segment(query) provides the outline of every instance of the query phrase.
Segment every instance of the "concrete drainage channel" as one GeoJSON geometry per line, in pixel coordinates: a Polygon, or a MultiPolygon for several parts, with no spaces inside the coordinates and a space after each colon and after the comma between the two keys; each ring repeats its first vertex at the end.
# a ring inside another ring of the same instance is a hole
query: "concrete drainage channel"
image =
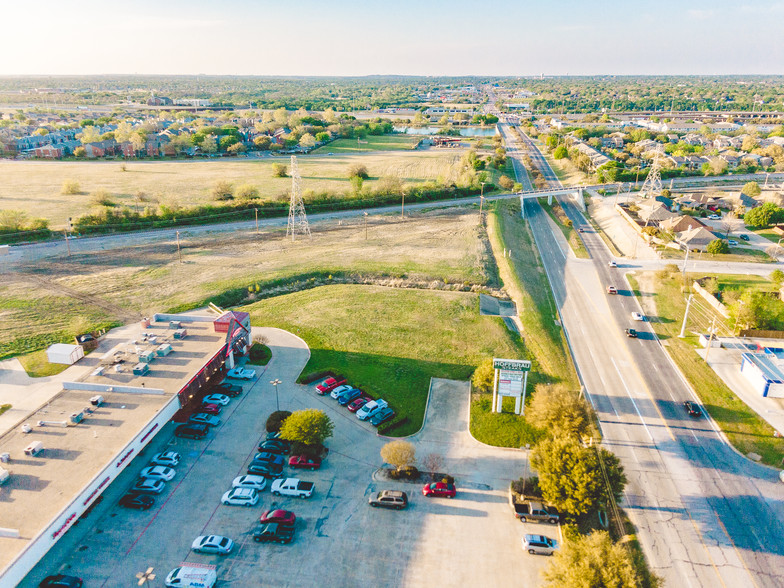
{"type": "Polygon", "coordinates": [[[499,298],[484,294],[480,294],[480,315],[489,316],[497,316],[502,318],[507,328],[513,333],[520,334],[522,330],[522,325],[517,314],[517,310],[515,302],[511,300],[499,298]]]}

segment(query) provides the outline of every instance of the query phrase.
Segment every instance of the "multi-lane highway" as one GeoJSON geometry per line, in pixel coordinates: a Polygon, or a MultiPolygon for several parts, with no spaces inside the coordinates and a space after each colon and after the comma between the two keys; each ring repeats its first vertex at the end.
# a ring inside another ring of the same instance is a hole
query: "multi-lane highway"
{"type": "MultiPolygon", "coordinates": [[[[681,403],[696,398],[646,323],[631,321],[631,311],[641,311],[620,270],[609,266],[610,256],[605,245],[574,205],[563,199],[563,204],[576,226],[585,228],[584,241],[592,259],[577,260],[537,201],[526,201],[526,213],[542,257],[581,378],[601,421],[604,444],[621,458],[629,480],[622,504],[638,528],[638,536],[654,570],[664,578],[666,587],[784,587],[784,486],[777,481],[776,472],[752,462],[733,451],[711,420],[689,418],[681,403]],[[622,331],[631,326],[642,332],[639,339],[627,339],[622,331]],[[616,285],[619,295],[606,294],[607,285],[616,285]]],[[[553,186],[558,185],[556,176],[531,141],[515,146],[516,140],[502,124],[502,132],[510,146],[525,149],[553,186]]]]}

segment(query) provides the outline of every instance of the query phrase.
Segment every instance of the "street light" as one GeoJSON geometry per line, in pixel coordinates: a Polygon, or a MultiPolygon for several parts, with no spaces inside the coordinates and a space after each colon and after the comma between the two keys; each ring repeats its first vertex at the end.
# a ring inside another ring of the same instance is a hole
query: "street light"
{"type": "Polygon", "coordinates": [[[404,214],[405,196],[405,188],[401,189],[402,200],[401,207],[401,218],[404,218],[404,214]]]}
{"type": "Polygon", "coordinates": [[[275,389],[276,399],[276,410],[278,411],[280,410],[279,406],[278,385],[282,383],[282,381],[281,380],[276,378],[271,381],[270,380],[270,384],[274,385],[275,389]]]}
{"type": "Polygon", "coordinates": [[[135,575],[138,580],[138,586],[142,586],[149,583],[150,581],[155,579],[156,575],[153,573],[154,567],[150,567],[144,572],[140,572],[135,575]]]}
{"type": "Polygon", "coordinates": [[[483,195],[483,190],[485,183],[486,182],[480,182],[481,186],[480,191],[480,222],[482,221],[481,220],[483,209],[484,196],[483,195]]]}

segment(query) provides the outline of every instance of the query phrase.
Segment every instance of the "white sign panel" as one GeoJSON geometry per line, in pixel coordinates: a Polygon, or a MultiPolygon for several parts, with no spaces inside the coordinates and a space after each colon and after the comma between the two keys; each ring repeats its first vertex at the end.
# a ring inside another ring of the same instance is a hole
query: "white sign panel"
{"type": "Polygon", "coordinates": [[[510,396],[517,397],[522,395],[523,389],[523,382],[524,372],[520,371],[500,370],[498,381],[498,394],[502,396],[510,396]]]}

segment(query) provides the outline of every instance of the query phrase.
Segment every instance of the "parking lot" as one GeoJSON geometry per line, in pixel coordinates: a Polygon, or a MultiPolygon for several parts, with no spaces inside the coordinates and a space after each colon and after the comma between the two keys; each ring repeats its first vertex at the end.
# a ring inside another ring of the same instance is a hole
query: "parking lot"
{"type": "Polygon", "coordinates": [[[557,527],[518,523],[505,500],[509,482],[524,473],[524,454],[516,450],[493,448],[479,444],[468,435],[468,391],[465,383],[434,381],[424,429],[411,438],[420,457],[435,451],[445,458],[445,471],[455,476],[458,492],[455,500],[422,497],[421,484],[379,481],[380,449],[387,440],[331,399],[314,394],[313,387],[294,384],[310,353],[303,342],[295,336],[275,329],[264,329],[274,357],[257,379],[244,385],[245,392],[223,409],[222,422],[203,442],[171,438],[171,429],[162,431],[140,458],[105,492],[105,500],[58,543],[21,585],[34,586],[47,574],[61,572],[83,576],[86,586],[131,586],[136,573],[153,566],[160,580],[182,561],[216,564],[220,586],[381,586],[536,585],[547,558],[524,554],[519,541],[525,532],[538,532],[558,539],[557,527]],[[273,496],[265,489],[257,506],[248,508],[220,505],[220,499],[235,477],[242,474],[264,432],[264,422],[278,402],[281,409],[323,408],[335,423],[334,437],[327,442],[331,450],[320,471],[296,472],[286,468],[284,475],[315,482],[315,495],[307,500],[273,496]],[[116,503],[154,453],[164,449],[175,450],[183,456],[175,475],[150,511],[130,511],[116,503]],[[289,545],[255,544],[251,536],[262,511],[276,507],[292,510],[297,516],[295,541],[289,545]],[[226,535],[238,543],[233,553],[225,557],[194,554],[188,549],[195,536],[212,533],[226,535]],[[369,508],[367,501],[371,493],[383,489],[401,489],[409,493],[410,508],[400,511],[369,508]],[[270,381],[276,377],[282,380],[277,398],[270,381]]]}

